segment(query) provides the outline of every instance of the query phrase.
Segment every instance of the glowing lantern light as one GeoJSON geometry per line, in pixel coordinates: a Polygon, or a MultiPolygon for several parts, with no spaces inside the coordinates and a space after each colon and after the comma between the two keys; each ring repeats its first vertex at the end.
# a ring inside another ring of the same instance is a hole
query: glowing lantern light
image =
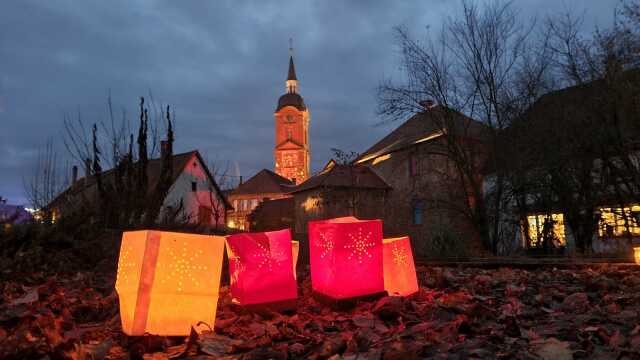
{"type": "Polygon", "coordinates": [[[404,237],[385,239],[383,241],[383,255],[384,277],[384,286],[389,295],[396,296],[408,296],[418,291],[418,285],[414,261],[409,237],[404,237]]]}
{"type": "Polygon", "coordinates": [[[292,247],[293,267],[293,271],[294,279],[297,279],[297,263],[299,255],[299,242],[295,240],[292,240],[292,247]]]}
{"type": "Polygon", "coordinates": [[[382,220],[359,220],[353,217],[345,217],[322,221],[313,221],[309,223],[310,258],[312,282],[312,287],[315,292],[321,295],[338,300],[376,294],[384,292],[382,241],[382,220]]]}
{"type": "Polygon", "coordinates": [[[640,247],[634,247],[634,256],[636,264],[640,264],[640,247]]]}
{"type": "Polygon", "coordinates": [[[295,263],[293,257],[293,245],[289,228],[284,230],[258,233],[245,233],[235,234],[227,237],[227,253],[229,257],[229,271],[232,296],[242,305],[248,305],[287,302],[297,298],[297,286],[294,274],[295,263]]]}
{"type": "Polygon", "coordinates": [[[169,336],[181,336],[188,335],[192,326],[199,331],[197,323],[201,321],[213,326],[215,320],[224,250],[224,237],[144,230],[123,233],[118,265],[116,288],[119,297],[122,328],[127,335],[134,336],[149,334],[169,336]]]}

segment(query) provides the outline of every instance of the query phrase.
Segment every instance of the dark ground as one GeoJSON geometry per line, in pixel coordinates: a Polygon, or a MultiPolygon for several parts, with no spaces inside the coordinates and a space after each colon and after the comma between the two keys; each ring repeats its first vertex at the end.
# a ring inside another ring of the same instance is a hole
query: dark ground
{"type": "Polygon", "coordinates": [[[177,357],[207,359],[287,359],[291,358],[374,359],[448,358],[461,359],[488,358],[553,359],[591,358],[606,359],[640,359],[640,266],[596,265],[562,269],[546,266],[528,270],[508,267],[489,269],[465,267],[418,267],[421,291],[406,299],[388,297],[375,301],[361,303],[349,311],[334,311],[311,298],[308,273],[301,275],[298,310],[289,314],[254,315],[231,303],[227,287],[222,289],[214,331],[187,338],[150,337],[133,341],[121,333],[117,297],[113,289],[114,275],[109,269],[47,276],[39,273],[23,274],[4,272],[0,305],[0,358],[17,359],[112,359],[134,357],[146,348],[144,358],[161,359],[177,357]]]}

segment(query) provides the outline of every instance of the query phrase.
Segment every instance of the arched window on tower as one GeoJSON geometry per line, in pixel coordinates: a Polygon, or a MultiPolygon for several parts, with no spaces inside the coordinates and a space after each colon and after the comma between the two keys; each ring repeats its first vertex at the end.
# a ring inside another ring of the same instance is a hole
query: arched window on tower
{"type": "Polygon", "coordinates": [[[286,129],[287,139],[290,140],[292,139],[292,129],[291,127],[287,127],[286,129]]]}

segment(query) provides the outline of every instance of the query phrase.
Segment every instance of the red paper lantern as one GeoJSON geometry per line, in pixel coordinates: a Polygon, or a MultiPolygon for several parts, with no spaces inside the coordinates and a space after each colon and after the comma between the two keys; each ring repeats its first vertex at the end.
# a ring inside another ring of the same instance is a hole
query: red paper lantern
{"type": "Polygon", "coordinates": [[[382,220],[359,220],[353,217],[345,217],[328,220],[309,222],[310,259],[313,291],[337,300],[376,294],[384,291],[383,263],[382,248],[382,220]]]}
{"type": "Polygon", "coordinates": [[[242,305],[262,304],[289,301],[297,297],[297,286],[293,271],[294,267],[290,229],[277,231],[256,233],[243,233],[227,236],[227,252],[229,256],[229,265],[230,281],[232,296],[242,305]]]}
{"type": "Polygon", "coordinates": [[[404,237],[385,239],[383,241],[383,250],[384,282],[385,289],[389,295],[396,296],[408,296],[418,291],[418,285],[414,261],[409,237],[404,237]]]}
{"type": "Polygon", "coordinates": [[[140,336],[147,333],[156,335],[177,336],[188,336],[192,326],[199,332],[207,327],[196,325],[201,321],[213,327],[215,321],[221,274],[225,239],[219,236],[214,236],[156,231],[123,232],[115,287],[119,297],[120,311],[123,332],[132,336],[140,336]]]}

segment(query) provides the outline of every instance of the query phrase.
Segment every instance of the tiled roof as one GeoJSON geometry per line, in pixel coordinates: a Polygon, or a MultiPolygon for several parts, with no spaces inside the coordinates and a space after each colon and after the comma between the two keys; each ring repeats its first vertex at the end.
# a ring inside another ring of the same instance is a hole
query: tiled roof
{"type": "Polygon", "coordinates": [[[358,165],[336,165],[326,168],[321,172],[308,179],[293,189],[290,193],[295,193],[313,189],[319,187],[340,187],[349,188],[372,189],[390,189],[389,185],[369,167],[358,165]]]}
{"type": "Polygon", "coordinates": [[[436,106],[423,112],[417,113],[359,156],[355,162],[359,163],[424,142],[440,137],[444,134],[443,130],[448,133],[457,135],[463,137],[481,140],[487,137],[486,132],[488,128],[481,123],[453,110],[440,106],[436,106]]]}
{"type": "Polygon", "coordinates": [[[229,193],[230,196],[237,195],[241,195],[275,193],[287,193],[294,185],[294,183],[288,179],[281,176],[267,169],[263,169],[245,182],[229,193]]]}

